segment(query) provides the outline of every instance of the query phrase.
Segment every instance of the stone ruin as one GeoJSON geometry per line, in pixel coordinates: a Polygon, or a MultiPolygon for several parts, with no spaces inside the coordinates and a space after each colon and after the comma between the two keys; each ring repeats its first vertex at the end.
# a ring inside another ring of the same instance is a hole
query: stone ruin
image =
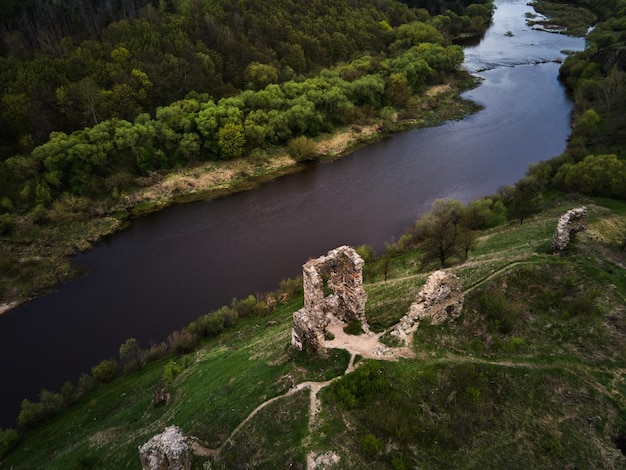
{"type": "Polygon", "coordinates": [[[142,468],[144,470],[190,470],[192,465],[193,458],[192,449],[192,445],[189,439],[183,435],[182,431],[177,426],[171,426],[166,428],[162,433],[152,437],[149,441],[138,447],[142,468]]]}
{"type": "Polygon", "coordinates": [[[556,231],[553,236],[552,245],[553,251],[556,255],[567,247],[572,237],[577,233],[587,229],[587,208],[583,205],[582,207],[571,209],[561,216],[558,222],[556,231]]]}
{"type": "Polygon", "coordinates": [[[360,321],[364,331],[369,333],[369,327],[365,315],[365,306],[367,295],[363,287],[363,279],[362,272],[364,261],[355,250],[347,246],[342,246],[328,252],[327,255],[309,261],[303,266],[304,308],[293,314],[292,343],[293,348],[300,350],[310,348],[313,353],[323,357],[327,355],[324,343],[325,330],[329,322],[328,314],[346,322],[356,319],[360,321]],[[331,291],[325,296],[325,286],[331,291]]]}
{"type": "Polygon", "coordinates": [[[456,318],[460,315],[463,307],[464,297],[460,279],[454,274],[439,270],[431,274],[422,288],[416,296],[416,300],[411,305],[408,312],[392,330],[389,334],[405,343],[419,321],[429,319],[431,323],[437,325],[456,318]]]}

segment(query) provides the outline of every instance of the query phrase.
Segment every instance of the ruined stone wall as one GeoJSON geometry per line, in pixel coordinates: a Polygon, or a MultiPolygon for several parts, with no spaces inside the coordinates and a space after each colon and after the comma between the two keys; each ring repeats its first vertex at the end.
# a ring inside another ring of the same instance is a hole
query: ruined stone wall
{"type": "Polygon", "coordinates": [[[367,295],[363,287],[363,279],[362,272],[364,261],[355,250],[347,246],[341,246],[316,259],[308,261],[303,267],[304,308],[293,314],[292,345],[295,349],[302,350],[307,343],[320,355],[325,355],[324,340],[325,329],[328,324],[328,315],[333,315],[343,321],[348,322],[354,319],[360,320],[364,331],[368,332],[369,328],[365,315],[365,306],[367,295]],[[325,283],[330,293],[325,295],[325,283]]]}
{"type": "Polygon", "coordinates": [[[555,254],[559,253],[567,247],[572,237],[577,233],[586,230],[587,226],[587,208],[584,206],[578,208],[572,209],[568,211],[559,219],[556,230],[553,236],[552,247],[555,254]]]}
{"type": "Polygon", "coordinates": [[[405,342],[419,321],[429,319],[433,325],[457,318],[461,313],[464,302],[461,281],[455,274],[442,271],[437,271],[430,275],[425,284],[416,296],[415,302],[412,303],[407,314],[399,322],[389,334],[405,342]]]}
{"type": "Polygon", "coordinates": [[[166,428],[162,433],[154,436],[148,442],[138,447],[142,468],[144,470],[190,470],[192,465],[193,458],[192,449],[189,439],[184,436],[179,427],[171,426],[166,428]]]}

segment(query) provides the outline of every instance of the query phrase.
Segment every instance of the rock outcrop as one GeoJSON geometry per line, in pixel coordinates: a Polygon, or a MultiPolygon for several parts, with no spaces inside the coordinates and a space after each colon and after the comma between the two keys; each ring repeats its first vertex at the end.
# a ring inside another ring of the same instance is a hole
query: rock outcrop
{"type": "Polygon", "coordinates": [[[182,431],[176,425],[165,428],[164,432],[153,437],[149,441],[138,448],[143,470],[191,470],[193,457],[191,441],[183,435],[182,431]]]}
{"type": "Polygon", "coordinates": [[[443,271],[437,271],[430,275],[425,284],[416,296],[416,300],[411,305],[408,312],[393,329],[390,334],[405,343],[419,321],[429,319],[433,325],[457,318],[462,311],[464,300],[460,279],[454,274],[443,271]]]}
{"type": "Polygon", "coordinates": [[[325,356],[324,337],[325,329],[329,321],[327,316],[332,315],[345,322],[357,319],[361,322],[362,327],[365,332],[370,331],[365,316],[365,306],[367,295],[363,287],[363,279],[362,272],[364,261],[355,250],[347,246],[342,246],[330,251],[326,255],[310,261],[303,265],[304,308],[294,313],[293,317],[292,340],[292,345],[295,349],[302,350],[309,347],[316,355],[325,356]],[[325,287],[331,292],[325,296],[325,287]]]}
{"type": "Polygon", "coordinates": [[[553,251],[556,255],[567,247],[572,237],[577,233],[587,229],[587,208],[584,206],[578,208],[572,209],[568,211],[559,219],[556,231],[553,236],[552,245],[553,251]]]}

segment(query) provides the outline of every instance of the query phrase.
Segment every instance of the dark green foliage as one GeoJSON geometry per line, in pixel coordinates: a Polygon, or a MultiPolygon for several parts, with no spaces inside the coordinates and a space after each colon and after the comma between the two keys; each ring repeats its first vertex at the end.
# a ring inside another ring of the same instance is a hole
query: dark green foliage
{"type": "Polygon", "coordinates": [[[25,428],[30,428],[55,415],[63,408],[63,398],[60,393],[56,393],[42,388],[40,394],[40,398],[38,402],[32,402],[27,399],[23,399],[20,412],[18,416],[18,426],[25,428]]]}
{"type": "Polygon", "coordinates": [[[423,251],[422,260],[422,265],[426,266],[436,260],[442,269],[451,258],[465,259],[473,243],[473,239],[470,228],[467,224],[468,219],[464,217],[464,208],[461,202],[457,200],[436,200],[433,204],[431,212],[419,219],[411,235],[412,241],[419,243],[423,251]]]}
{"type": "Polygon", "coordinates": [[[357,319],[352,319],[344,329],[344,333],[351,335],[360,335],[364,333],[361,322],[357,319]]]}
{"type": "Polygon", "coordinates": [[[119,353],[120,359],[123,367],[127,370],[132,370],[138,368],[140,365],[142,354],[141,348],[139,346],[138,341],[134,338],[129,338],[120,346],[119,353]]]}
{"type": "Polygon", "coordinates": [[[15,448],[19,442],[20,436],[18,431],[12,428],[4,429],[0,428],[0,459],[6,454],[15,448]]]}
{"type": "Polygon", "coordinates": [[[97,365],[92,367],[91,371],[94,378],[98,381],[102,383],[106,383],[111,381],[117,375],[118,369],[118,364],[115,360],[109,359],[111,360],[104,360],[97,365]]]}
{"type": "Polygon", "coordinates": [[[506,335],[512,333],[515,329],[517,323],[520,319],[520,306],[512,303],[501,292],[486,291],[480,299],[480,314],[484,316],[487,322],[488,327],[490,331],[500,333],[506,335]]]}

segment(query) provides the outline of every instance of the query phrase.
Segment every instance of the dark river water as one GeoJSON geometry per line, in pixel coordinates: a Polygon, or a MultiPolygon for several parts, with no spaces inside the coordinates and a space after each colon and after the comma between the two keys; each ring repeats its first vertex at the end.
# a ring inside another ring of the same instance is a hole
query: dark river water
{"type": "Polygon", "coordinates": [[[200,315],[253,292],[273,290],[281,279],[298,275],[304,262],[340,245],[371,244],[380,254],[386,242],[398,237],[438,198],[458,198],[465,202],[494,192],[502,185],[511,184],[523,176],[529,164],[562,153],[568,135],[572,106],[557,78],[559,65],[551,62],[563,56],[561,50],[582,49],[585,41],[532,30],[525,25],[526,0],[498,0],[494,23],[478,46],[467,47],[465,67],[485,79],[481,86],[464,95],[484,106],[482,111],[462,121],[399,134],[362,149],[345,158],[267,184],[258,189],[219,200],[181,205],[135,220],[127,230],[112,236],[76,260],[90,268],[90,275],[60,287],[57,292],[28,302],[0,317],[0,366],[3,373],[0,407],[0,427],[14,425],[22,398],[36,399],[42,387],[58,391],[65,380],[73,380],[106,357],[115,356],[121,342],[135,336],[145,348],[150,340],[159,341],[200,315]]]}

